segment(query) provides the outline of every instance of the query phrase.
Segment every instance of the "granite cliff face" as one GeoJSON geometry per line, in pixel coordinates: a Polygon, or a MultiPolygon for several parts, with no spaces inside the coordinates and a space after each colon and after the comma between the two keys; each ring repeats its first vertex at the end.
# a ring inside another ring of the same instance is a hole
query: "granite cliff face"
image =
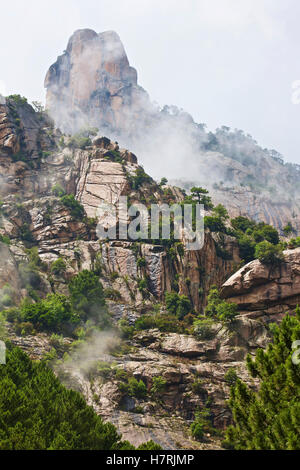
{"type": "Polygon", "coordinates": [[[300,171],[298,165],[284,164],[281,156],[275,151],[261,148],[252,137],[238,130],[233,131],[224,125],[214,133],[206,131],[205,125],[196,123],[189,114],[173,106],[166,106],[160,108],[152,103],[147,94],[138,84],[136,70],[130,67],[124,48],[117,34],[113,32],[106,32],[98,34],[91,30],[80,30],[75,32],[70,39],[66,50],[49,69],[44,83],[47,90],[47,106],[58,127],[65,131],[73,133],[86,126],[96,126],[101,134],[117,140],[124,146],[131,149],[139,155],[139,160],[151,174],[157,177],[167,176],[171,180],[177,181],[179,186],[187,188],[201,185],[209,189],[215,203],[223,203],[233,216],[243,215],[272,224],[281,231],[290,221],[296,232],[300,230],[300,196],[299,189],[300,171]]]}

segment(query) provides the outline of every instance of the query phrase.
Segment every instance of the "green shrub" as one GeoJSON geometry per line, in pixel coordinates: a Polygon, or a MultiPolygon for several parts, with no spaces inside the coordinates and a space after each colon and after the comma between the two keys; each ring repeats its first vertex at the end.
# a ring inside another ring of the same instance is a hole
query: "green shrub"
{"type": "Polygon", "coordinates": [[[143,256],[142,258],[138,258],[137,262],[137,266],[138,268],[145,267],[146,265],[146,260],[143,256]]]}
{"type": "Polygon", "coordinates": [[[70,299],[74,310],[79,314],[81,318],[85,321],[89,318],[93,318],[97,320],[99,325],[103,327],[110,324],[109,318],[105,306],[105,300],[103,287],[98,278],[92,271],[84,270],[74,277],[71,280],[69,284],[70,299]]]}
{"type": "Polygon", "coordinates": [[[152,315],[144,315],[139,318],[135,323],[135,330],[141,330],[158,329],[163,332],[169,332],[186,333],[186,325],[181,321],[176,316],[168,314],[156,314],[152,315]]]}
{"type": "Polygon", "coordinates": [[[245,233],[247,229],[252,229],[256,226],[255,222],[247,218],[242,216],[238,216],[230,221],[232,226],[235,230],[241,231],[245,233]]]}
{"type": "Polygon", "coordinates": [[[79,320],[72,310],[71,305],[67,297],[61,294],[49,294],[45,299],[33,304],[27,301],[24,301],[20,310],[20,316],[24,322],[30,322],[34,325],[38,326],[42,329],[51,330],[57,330],[67,323],[76,324],[79,320]]]}
{"type": "Polygon", "coordinates": [[[214,321],[211,319],[202,318],[198,318],[194,320],[193,326],[193,330],[194,334],[198,339],[203,340],[208,340],[212,339],[215,335],[214,328],[213,330],[214,321]]]}
{"type": "Polygon", "coordinates": [[[55,196],[60,197],[62,197],[67,194],[66,193],[65,189],[59,184],[57,184],[52,187],[52,192],[55,196]]]}
{"type": "Polygon", "coordinates": [[[133,190],[137,190],[144,184],[149,184],[153,183],[153,179],[148,175],[145,172],[143,168],[140,167],[136,170],[134,175],[129,177],[129,181],[133,190]]]}
{"type": "Polygon", "coordinates": [[[134,326],[130,326],[130,325],[128,321],[129,320],[121,319],[118,324],[121,333],[121,337],[125,339],[130,339],[133,337],[134,331],[134,326]]]}
{"type": "Polygon", "coordinates": [[[19,226],[19,238],[23,241],[29,242],[32,243],[35,241],[32,233],[30,229],[30,225],[28,223],[24,223],[20,228],[19,226]]]}
{"type": "Polygon", "coordinates": [[[273,227],[263,222],[258,223],[241,216],[231,220],[231,224],[234,230],[231,234],[229,229],[228,233],[236,237],[239,245],[240,257],[247,263],[255,259],[255,250],[257,245],[261,242],[266,241],[274,245],[279,244],[279,235],[277,230],[273,227]]]}
{"type": "Polygon", "coordinates": [[[11,307],[5,311],[6,320],[11,323],[16,322],[14,321],[20,320],[20,313],[19,309],[15,307],[11,307]]]}
{"type": "Polygon", "coordinates": [[[154,441],[151,440],[146,443],[140,445],[137,449],[137,450],[142,451],[157,451],[162,450],[161,446],[154,442],[154,441]]]}
{"type": "Polygon", "coordinates": [[[119,388],[121,392],[129,396],[134,397],[139,399],[144,398],[147,396],[147,390],[146,386],[142,380],[139,381],[133,377],[129,377],[131,378],[128,378],[128,382],[126,383],[121,382],[119,385],[119,388]]]}
{"type": "Polygon", "coordinates": [[[11,242],[9,237],[5,235],[0,234],[0,242],[1,242],[7,245],[10,245],[11,242]]]}
{"type": "Polygon", "coordinates": [[[104,290],[104,297],[108,299],[112,300],[116,302],[121,300],[122,298],[121,293],[117,290],[112,288],[108,288],[104,290]]]}
{"type": "Polygon", "coordinates": [[[244,235],[239,236],[238,239],[240,257],[247,263],[255,259],[255,249],[256,243],[252,238],[251,236],[242,234],[244,235]]]}
{"type": "Polygon", "coordinates": [[[24,105],[28,103],[27,98],[20,96],[22,95],[17,94],[13,94],[8,96],[8,99],[14,101],[15,104],[18,105],[24,105]]]}
{"type": "Polygon", "coordinates": [[[195,421],[195,422],[192,423],[190,427],[193,438],[199,441],[200,441],[203,439],[204,435],[204,427],[203,423],[195,421]]]}
{"type": "Polygon", "coordinates": [[[160,376],[153,378],[153,381],[151,389],[151,393],[154,397],[158,397],[164,393],[166,389],[166,385],[167,383],[165,379],[164,379],[160,376]]]}
{"type": "Polygon", "coordinates": [[[296,247],[300,247],[300,237],[298,237],[291,239],[288,243],[288,248],[293,249],[298,248],[296,247]]]}
{"type": "Polygon", "coordinates": [[[204,227],[209,229],[212,232],[217,232],[226,233],[226,227],[223,222],[219,217],[215,216],[205,216],[204,219],[204,227]]]}
{"type": "Polygon", "coordinates": [[[296,230],[293,227],[291,222],[288,222],[288,223],[283,229],[284,234],[287,236],[294,232],[296,230]]]}
{"type": "Polygon", "coordinates": [[[237,373],[236,372],[234,368],[229,368],[224,377],[224,379],[227,384],[232,386],[235,385],[238,379],[237,373]]]}
{"type": "Polygon", "coordinates": [[[61,258],[59,258],[51,264],[51,272],[55,275],[60,275],[66,272],[66,265],[63,259],[61,258]]]}
{"type": "Polygon", "coordinates": [[[167,178],[163,177],[162,179],[161,177],[161,180],[159,184],[159,186],[164,186],[168,184],[168,182],[167,178]]]}
{"type": "Polygon", "coordinates": [[[273,227],[272,226],[261,223],[256,226],[253,232],[253,237],[256,242],[260,242],[265,240],[274,245],[276,245],[280,242],[278,231],[273,227]]]}
{"type": "Polygon", "coordinates": [[[190,301],[187,296],[183,295],[180,295],[176,292],[166,292],[165,297],[167,311],[172,314],[177,316],[179,319],[183,319],[186,315],[192,311],[192,305],[190,301]]]}
{"type": "Polygon", "coordinates": [[[271,243],[267,241],[263,241],[259,243],[258,244],[255,249],[255,257],[260,261],[265,264],[276,265],[278,264],[284,259],[283,254],[283,250],[281,246],[279,245],[274,245],[271,243]]]}
{"type": "Polygon", "coordinates": [[[120,277],[119,273],[117,272],[112,272],[110,275],[112,281],[114,281],[120,277]]]}
{"type": "Polygon", "coordinates": [[[62,335],[57,334],[53,333],[50,338],[49,343],[52,346],[56,349],[63,348],[64,346],[64,340],[62,335]]]}
{"type": "Polygon", "coordinates": [[[18,323],[15,327],[15,329],[16,333],[22,336],[26,336],[31,335],[34,333],[34,325],[30,322],[21,322],[23,323],[18,323]]]}
{"type": "Polygon", "coordinates": [[[33,247],[29,249],[26,249],[26,253],[28,257],[29,261],[29,267],[33,269],[38,268],[46,269],[47,268],[47,264],[42,262],[42,261],[39,256],[38,247],[33,247]]]}
{"type": "Polygon", "coordinates": [[[130,378],[128,382],[128,387],[129,395],[133,397],[140,398],[145,398],[147,395],[147,390],[146,386],[142,380],[138,381],[134,378],[130,378]]]}
{"type": "Polygon", "coordinates": [[[144,277],[143,279],[139,279],[137,282],[139,291],[143,293],[147,288],[148,286],[147,280],[144,277]]]}
{"type": "Polygon", "coordinates": [[[207,306],[205,310],[205,316],[224,322],[232,322],[238,313],[237,310],[237,305],[233,303],[229,303],[222,299],[219,294],[217,287],[213,286],[210,291],[208,298],[208,302],[207,306]]]}
{"type": "Polygon", "coordinates": [[[113,371],[110,363],[102,361],[99,361],[97,364],[97,371],[99,375],[105,379],[107,379],[111,376],[113,371]]]}
{"type": "Polygon", "coordinates": [[[211,411],[206,408],[205,408],[201,411],[197,411],[195,414],[195,419],[193,423],[191,424],[190,429],[193,437],[197,440],[202,441],[205,433],[210,433],[214,435],[215,431],[211,424],[211,411]]]}
{"type": "Polygon", "coordinates": [[[61,197],[61,201],[63,205],[69,209],[70,211],[71,216],[76,219],[83,219],[85,212],[83,206],[75,199],[74,195],[70,194],[71,195],[65,195],[61,197]]]}
{"type": "Polygon", "coordinates": [[[192,389],[193,393],[197,395],[201,395],[205,393],[206,392],[203,386],[203,381],[200,379],[196,379],[192,384],[192,389]]]}

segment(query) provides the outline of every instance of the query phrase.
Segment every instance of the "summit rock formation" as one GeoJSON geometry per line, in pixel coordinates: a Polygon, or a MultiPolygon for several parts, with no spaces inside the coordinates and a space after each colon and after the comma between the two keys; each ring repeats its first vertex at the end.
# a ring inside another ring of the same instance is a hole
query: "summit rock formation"
{"type": "Polygon", "coordinates": [[[86,29],[76,31],[69,40],[67,48],[64,52],[50,68],[45,79],[45,86],[47,90],[47,106],[54,117],[58,126],[63,130],[71,133],[87,125],[99,127],[108,133],[124,132],[129,135],[134,129],[135,124],[144,115],[145,109],[150,103],[147,93],[137,84],[137,71],[130,65],[122,43],[116,32],[109,31],[98,34],[91,30],[86,29]]]}
{"type": "Polygon", "coordinates": [[[203,124],[197,124],[190,115],[174,106],[165,106],[160,108],[152,103],[147,93],[138,83],[136,70],[130,66],[124,47],[118,35],[111,31],[98,34],[88,28],[74,32],[64,52],[50,68],[46,76],[45,85],[47,89],[47,107],[56,124],[63,132],[74,133],[85,127],[92,126],[99,129],[99,133],[119,142],[139,155],[139,162],[155,177],[168,176],[169,180],[186,189],[201,185],[209,189],[215,203],[223,203],[229,210],[232,216],[245,215],[255,220],[272,224],[283,233],[283,228],[290,222],[297,233],[300,229],[300,166],[283,162],[282,156],[275,151],[261,148],[253,138],[242,131],[224,126],[214,132],[208,132],[203,124]]]}

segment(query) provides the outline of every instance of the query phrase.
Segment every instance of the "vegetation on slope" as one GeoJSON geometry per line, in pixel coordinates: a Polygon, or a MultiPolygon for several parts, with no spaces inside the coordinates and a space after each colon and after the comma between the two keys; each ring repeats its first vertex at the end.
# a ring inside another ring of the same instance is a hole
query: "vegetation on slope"
{"type": "Polygon", "coordinates": [[[249,354],[247,361],[247,366],[252,376],[260,379],[259,392],[255,392],[239,379],[231,390],[229,404],[233,414],[234,424],[227,429],[224,447],[239,450],[300,450],[300,365],[292,344],[300,338],[300,310],[298,306],[295,316],[287,315],[279,326],[274,324],[272,328],[273,338],[266,351],[259,349],[254,360],[249,354]]]}
{"type": "MultiPolygon", "coordinates": [[[[18,348],[10,348],[7,352],[7,364],[0,366],[0,450],[124,450],[135,449],[128,441],[123,442],[112,424],[103,422],[93,409],[87,405],[83,397],[77,392],[65,388],[51,370],[44,363],[31,361],[27,355],[18,348]]],[[[138,448],[142,450],[157,450],[161,447],[151,441],[138,448]]]]}

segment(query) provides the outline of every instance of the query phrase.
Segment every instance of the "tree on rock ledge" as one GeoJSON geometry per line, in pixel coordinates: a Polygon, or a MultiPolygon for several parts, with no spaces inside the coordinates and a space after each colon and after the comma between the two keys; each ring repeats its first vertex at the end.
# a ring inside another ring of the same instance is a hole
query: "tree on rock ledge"
{"type": "Polygon", "coordinates": [[[229,403],[233,415],[234,425],[229,427],[226,432],[226,439],[223,444],[225,448],[240,450],[300,450],[300,365],[295,342],[300,339],[300,308],[297,307],[295,316],[286,315],[280,326],[272,325],[273,340],[265,352],[259,348],[253,361],[249,355],[246,363],[252,376],[260,379],[259,391],[255,392],[239,379],[231,391],[229,403]]]}

